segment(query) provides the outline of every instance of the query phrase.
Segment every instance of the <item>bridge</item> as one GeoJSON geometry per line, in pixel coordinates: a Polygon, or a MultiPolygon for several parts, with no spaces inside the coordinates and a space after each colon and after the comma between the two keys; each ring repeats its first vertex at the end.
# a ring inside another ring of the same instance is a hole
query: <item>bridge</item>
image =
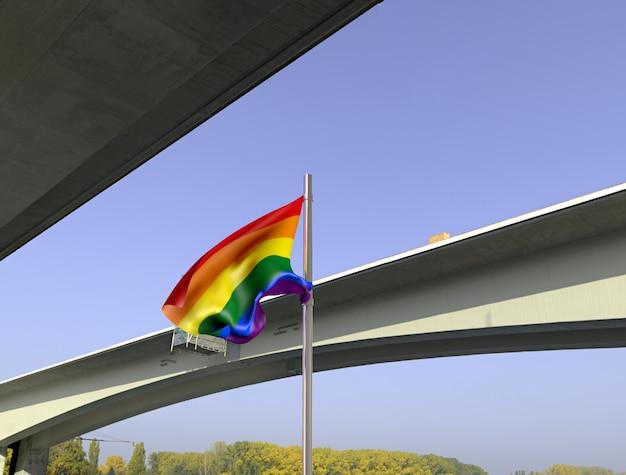
{"type": "Polygon", "coordinates": [[[156,2],[112,0],[11,0],[0,2],[0,218],[0,260],[12,252],[293,61],[382,0],[163,0],[156,2]]]}
{"type": "MultiPolygon", "coordinates": [[[[626,185],[621,185],[372,263],[315,282],[316,313],[314,343],[315,371],[410,359],[520,351],[621,347],[626,345],[626,185]]],[[[115,422],[171,404],[251,384],[297,375],[300,369],[300,305],[288,296],[265,301],[269,321],[264,333],[247,345],[228,344],[223,352],[170,351],[171,329],[164,330],[0,383],[0,454],[13,447],[15,472],[26,474],[45,474],[48,449],[53,444],[115,422]]]]}

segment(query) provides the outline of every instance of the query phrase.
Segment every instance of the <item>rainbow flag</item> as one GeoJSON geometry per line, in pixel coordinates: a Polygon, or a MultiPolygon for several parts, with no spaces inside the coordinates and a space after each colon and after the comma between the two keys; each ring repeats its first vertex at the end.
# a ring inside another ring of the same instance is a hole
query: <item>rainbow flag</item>
{"type": "Polygon", "coordinates": [[[173,290],[162,307],[163,312],[175,325],[192,334],[206,334],[221,337],[235,343],[246,343],[258,335],[265,326],[266,316],[260,304],[260,299],[267,295],[298,294],[302,303],[306,303],[311,297],[312,284],[293,272],[290,261],[294,239],[304,198],[300,198],[250,223],[223,240],[200,258],[187,272],[173,290]]]}

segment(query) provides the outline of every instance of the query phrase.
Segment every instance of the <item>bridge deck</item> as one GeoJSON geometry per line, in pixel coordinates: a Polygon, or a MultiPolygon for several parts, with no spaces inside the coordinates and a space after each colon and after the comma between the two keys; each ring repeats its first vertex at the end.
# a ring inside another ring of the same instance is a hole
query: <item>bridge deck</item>
{"type": "MultiPolygon", "coordinates": [[[[622,185],[317,281],[316,285],[315,370],[407,359],[509,351],[626,346],[626,199],[626,186],[622,185]]],[[[187,399],[299,373],[299,304],[290,297],[266,301],[269,318],[267,329],[248,345],[229,345],[226,354],[169,353],[169,329],[0,383],[0,446],[27,439],[31,447],[42,447],[143,412],[187,399]]]]}
{"type": "Polygon", "coordinates": [[[0,249],[0,260],[216,113],[381,0],[247,0],[231,1],[187,0],[180,2],[91,2],[86,0],[24,0],[0,3],[0,65],[0,249]]]}

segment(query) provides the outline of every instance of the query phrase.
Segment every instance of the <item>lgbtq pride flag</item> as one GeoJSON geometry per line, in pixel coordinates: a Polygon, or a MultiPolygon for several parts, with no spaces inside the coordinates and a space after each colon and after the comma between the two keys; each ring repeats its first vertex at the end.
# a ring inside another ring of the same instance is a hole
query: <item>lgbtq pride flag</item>
{"type": "Polygon", "coordinates": [[[173,290],[162,307],[163,312],[175,325],[191,334],[206,334],[224,338],[235,343],[246,343],[258,335],[265,328],[266,316],[259,302],[265,295],[298,294],[302,303],[306,303],[311,297],[312,284],[293,272],[290,261],[294,239],[304,198],[300,197],[292,202],[265,215],[240,229],[219,243],[200,258],[187,272],[173,290]]]}

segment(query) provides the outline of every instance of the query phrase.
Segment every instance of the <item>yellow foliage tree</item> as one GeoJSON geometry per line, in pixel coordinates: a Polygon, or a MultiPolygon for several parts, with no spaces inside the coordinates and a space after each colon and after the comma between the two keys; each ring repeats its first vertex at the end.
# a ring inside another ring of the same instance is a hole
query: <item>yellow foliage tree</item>
{"type": "Polygon", "coordinates": [[[100,466],[100,473],[103,475],[126,475],[126,464],[122,456],[116,455],[112,455],[106,458],[104,465],[100,466]]]}

